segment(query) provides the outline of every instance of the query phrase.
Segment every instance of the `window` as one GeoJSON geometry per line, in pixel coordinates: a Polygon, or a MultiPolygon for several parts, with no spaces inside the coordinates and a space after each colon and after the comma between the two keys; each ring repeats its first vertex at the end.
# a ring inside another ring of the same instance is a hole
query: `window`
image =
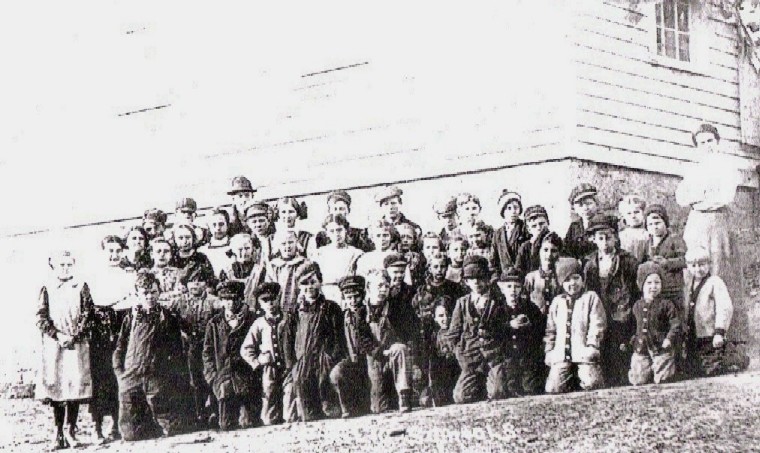
{"type": "Polygon", "coordinates": [[[664,0],[655,4],[656,38],[656,49],[658,55],[685,62],[691,62],[690,42],[691,40],[690,31],[690,17],[689,0],[664,0]]]}

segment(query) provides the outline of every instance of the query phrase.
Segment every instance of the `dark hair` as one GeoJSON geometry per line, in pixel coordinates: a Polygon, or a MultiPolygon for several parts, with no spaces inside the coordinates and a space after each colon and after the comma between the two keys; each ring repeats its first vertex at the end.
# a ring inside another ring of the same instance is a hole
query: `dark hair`
{"type": "Polygon", "coordinates": [[[123,240],[125,247],[128,242],[128,238],[132,231],[138,231],[142,235],[143,239],[143,247],[148,248],[149,236],[146,230],[141,226],[133,226],[129,228],[124,236],[123,240]]]}
{"type": "Polygon", "coordinates": [[[716,141],[720,142],[720,136],[717,129],[714,125],[707,123],[702,123],[692,134],[692,139],[694,146],[697,146],[696,136],[701,133],[710,133],[714,135],[716,141]]]}
{"type": "Polygon", "coordinates": [[[349,224],[347,220],[344,215],[338,214],[329,214],[325,219],[322,224],[322,229],[325,230],[328,224],[332,223],[336,223],[341,226],[348,230],[349,228],[349,224]]]}
{"type": "Polygon", "coordinates": [[[106,244],[113,243],[118,244],[122,249],[126,249],[126,245],[123,239],[115,235],[107,235],[102,239],[101,243],[101,247],[104,251],[105,250],[106,244]]]}
{"type": "Polygon", "coordinates": [[[159,281],[153,273],[146,269],[142,269],[137,272],[137,276],[135,282],[135,288],[150,288],[155,285],[161,291],[161,286],[159,281]]]}
{"type": "Polygon", "coordinates": [[[218,207],[212,211],[210,215],[212,216],[217,215],[222,215],[226,222],[228,226],[230,223],[229,213],[224,209],[220,207],[218,207]]]}
{"type": "Polygon", "coordinates": [[[290,205],[295,209],[298,219],[306,219],[308,215],[308,211],[306,203],[302,201],[299,202],[295,197],[284,197],[279,199],[272,220],[276,222],[279,220],[279,210],[282,205],[290,205]]]}
{"type": "Polygon", "coordinates": [[[446,255],[441,252],[439,252],[430,257],[430,258],[427,263],[428,267],[433,261],[438,260],[443,260],[446,265],[448,266],[450,265],[450,261],[447,255],[446,255]]]}

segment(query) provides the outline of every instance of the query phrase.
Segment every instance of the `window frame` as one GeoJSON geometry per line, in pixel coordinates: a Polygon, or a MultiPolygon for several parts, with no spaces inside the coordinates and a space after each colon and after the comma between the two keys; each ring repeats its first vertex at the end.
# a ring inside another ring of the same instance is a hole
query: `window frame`
{"type": "Polygon", "coordinates": [[[689,8],[689,53],[690,61],[683,61],[677,58],[673,58],[658,54],[657,41],[657,5],[661,5],[666,1],[672,1],[677,4],[680,0],[658,0],[649,4],[646,12],[648,37],[648,57],[650,65],[674,69],[683,72],[699,75],[707,75],[707,68],[709,64],[709,57],[704,43],[705,27],[701,20],[697,16],[701,12],[688,2],[689,8]]]}

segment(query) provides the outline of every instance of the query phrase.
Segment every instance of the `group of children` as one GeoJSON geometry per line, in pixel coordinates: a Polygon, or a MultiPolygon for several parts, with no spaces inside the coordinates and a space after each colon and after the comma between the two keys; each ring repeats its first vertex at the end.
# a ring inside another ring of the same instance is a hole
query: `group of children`
{"type": "MultiPolygon", "coordinates": [[[[704,249],[687,250],[682,240],[669,232],[669,217],[663,205],[649,205],[638,195],[625,196],[618,207],[624,221],[600,211],[596,187],[586,183],[576,186],[568,198],[576,217],[563,239],[550,229],[548,212],[541,205],[524,208],[521,195],[505,189],[497,202],[504,224],[494,229],[480,220],[481,200],[469,193],[434,205],[441,231],[425,233],[403,213],[403,192],[394,185],[377,192],[378,217],[366,230],[350,226],[351,196],[343,190],[327,195],[328,214],[318,235],[298,229],[298,220],[306,217],[306,205],[292,198],[281,199],[274,208],[253,198],[256,191],[245,177],[236,177],[231,185],[232,210],[217,209],[207,216],[207,227],[199,224],[193,199],[180,200],[172,227],[159,209],[146,211],[142,226],[131,228],[125,240],[111,235],[101,242],[114,276],[93,291],[94,309],[79,316],[93,333],[89,338],[93,381],[115,376],[112,392],[94,392],[90,404],[96,419],[96,439],[102,442],[101,423],[106,414],[119,421],[111,436],[134,440],[210,427],[226,429],[383,412],[394,409],[407,413],[414,406],[432,406],[630,384],[662,383],[682,376],[708,376],[721,371],[720,353],[731,322],[732,303],[723,280],[710,273],[710,257],[704,249]]],[[[39,312],[40,328],[50,331],[46,295],[39,312]]],[[[73,429],[56,436],[58,448],[76,442],[73,429]]]]}

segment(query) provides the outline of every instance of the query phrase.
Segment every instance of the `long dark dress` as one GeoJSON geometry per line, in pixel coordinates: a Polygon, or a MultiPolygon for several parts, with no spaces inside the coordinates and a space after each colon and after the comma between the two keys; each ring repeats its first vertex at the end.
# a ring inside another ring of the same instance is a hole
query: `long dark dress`
{"type": "Polygon", "coordinates": [[[99,306],[94,306],[94,312],[90,329],[90,358],[93,388],[92,397],[89,406],[90,413],[95,417],[100,417],[109,415],[114,417],[118,415],[118,385],[112,365],[112,357],[119,331],[119,325],[116,312],[109,306],[99,306]]]}

